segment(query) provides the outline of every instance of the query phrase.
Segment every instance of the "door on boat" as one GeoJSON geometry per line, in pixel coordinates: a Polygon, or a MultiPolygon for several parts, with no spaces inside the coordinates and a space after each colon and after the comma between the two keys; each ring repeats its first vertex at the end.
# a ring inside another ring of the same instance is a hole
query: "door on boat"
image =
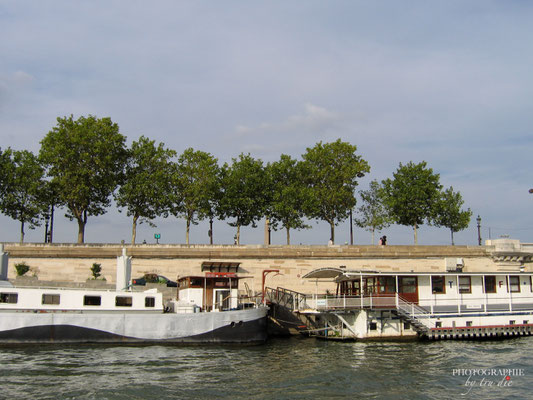
{"type": "Polygon", "coordinates": [[[214,309],[223,310],[228,310],[230,307],[230,290],[226,290],[216,289],[215,292],[215,300],[214,309]]]}
{"type": "Polygon", "coordinates": [[[418,295],[418,281],[416,276],[398,276],[398,287],[399,285],[398,292],[400,297],[409,302],[417,304],[419,300],[418,295]]]}

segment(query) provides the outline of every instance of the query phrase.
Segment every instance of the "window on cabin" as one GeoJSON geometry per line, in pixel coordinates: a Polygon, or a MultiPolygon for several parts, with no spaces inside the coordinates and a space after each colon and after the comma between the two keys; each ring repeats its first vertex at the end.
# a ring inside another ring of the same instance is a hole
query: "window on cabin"
{"type": "Polygon", "coordinates": [[[116,296],[115,303],[116,306],[119,307],[132,307],[132,297],[130,296],[116,296]]]}
{"type": "Polygon", "coordinates": [[[100,306],[101,304],[101,296],[95,296],[85,295],[84,298],[84,305],[91,306],[100,306]]]}
{"type": "Polygon", "coordinates": [[[464,294],[472,293],[471,292],[471,277],[469,276],[460,276],[459,279],[459,293],[464,294]]]}
{"type": "Polygon", "coordinates": [[[446,292],[445,277],[443,276],[431,276],[432,293],[435,294],[445,294],[446,292]]]}
{"type": "Polygon", "coordinates": [[[518,276],[509,276],[509,285],[511,293],[515,293],[520,292],[520,277],[518,276]]]}
{"type": "Polygon", "coordinates": [[[485,276],[485,283],[484,290],[485,288],[485,293],[496,293],[496,277],[494,276],[485,276]]]}
{"type": "Polygon", "coordinates": [[[392,294],[396,292],[396,282],[394,277],[379,277],[378,279],[379,289],[379,293],[388,294],[392,294]]]}
{"type": "Polygon", "coordinates": [[[399,277],[399,293],[417,293],[417,278],[415,277],[403,276],[404,277],[399,277]]]}
{"type": "Polygon", "coordinates": [[[372,330],[377,330],[377,323],[375,322],[370,322],[369,325],[369,329],[372,330]]]}
{"type": "Polygon", "coordinates": [[[60,295],[58,294],[43,294],[42,297],[42,304],[45,305],[59,305],[60,303],[60,295]]]}
{"type": "Polygon", "coordinates": [[[153,297],[145,297],[145,307],[155,307],[155,298],[153,297]]]}
{"type": "Polygon", "coordinates": [[[18,293],[0,293],[0,303],[16,304],[18,301],[18,293]]]}

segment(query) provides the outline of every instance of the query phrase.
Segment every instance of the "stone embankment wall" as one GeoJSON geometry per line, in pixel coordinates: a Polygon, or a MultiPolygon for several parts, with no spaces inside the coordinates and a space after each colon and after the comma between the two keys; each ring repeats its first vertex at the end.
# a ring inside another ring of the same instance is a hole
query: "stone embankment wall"
{"type": "MultiPolygon", "coordinates": [[[[173,280],[185,275],[202,275],[201,263],[207,261],[240,262],[239,275],[249,277],[244,280],[250,289],[257,292],[261,290],[263,269],[278,269],[281,275],[268,274],[265,285],[272,287],[282,287],[304,293],[313,293],[317,290],[334,290],[334,284],[301,279],[305,274],[317,268],[344,266],[348,269],[359,270],[422,272],[445,272],[447,263],[454,259],[461,259],[465,272],[505,271],[519,272],[521,265],[527,271],[531,271],[531,257],[518,259],[504,256],[499,251],[497,260],[493,255],[497,247],[493,244],[489,246],[345,246],[297,246],[169,245],[142,245],[128,246],[105,244],[101,245],[35,244],[18,244],[6,243],[4,247],[9,256],[8,279],[15,279],[15,263],[25,261],[32,269],[28,275],[36,275],[41,281],[66,281],[84,284],[91,276],[90,269],[93,263],[101,263],[102,275],[109,284],[114,284],[116,277],[116,257],[120,256],[124,246],[132,260],[132,278],[139,277],[146,273],[157,273],[173,280]]],[[[519,249],[509,250],[507,245],[507,252],[521,253],[519,249]]]]}

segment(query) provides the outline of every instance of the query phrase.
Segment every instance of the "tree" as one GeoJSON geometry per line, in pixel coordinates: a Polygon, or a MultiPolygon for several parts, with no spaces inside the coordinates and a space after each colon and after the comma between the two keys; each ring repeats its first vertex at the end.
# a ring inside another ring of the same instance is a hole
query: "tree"
{"type": "Polygon", "coordinates": [[[265,214],[269,194],[268,181],[262,161],[252,158],[249,154],[245,155],[241,153],[238,159],[233,158],[231,167],[226,162],[221,169],[221,196],[219,206],[220,218],[234,218],[236,219],[228,225],[237,227],[236,239],[236,243],[240,244],[240,227],[251,225],[256,228],[256,222],[262,218],[265,214]]]}
{"type": "Polygon", "coordinates": [[[191,224],[198,225],[198,220],[202,220],[208,217],[212,218],[214,207],[212,202],[215,197],[219,182],[218,180],[219,170],[217,159],[210,154],[202,151],[196,151],[191,148],[187,148],[179,158],[177,163],[176,172],[173,178],[174,192],[178,194],[178,198],[174,203],[172,213],[178,217],[184,217],[186,220],[186,244],[189,244],[190,228],[191,224]]]}
{"type": "Polygon", "coordinates": [[[76,219],[78,226],[78,243],[84,243],[85,227],[89,216],[95,216],[104,214],[111,201],[111,195],[123,177],[123,171],[128,152],[125,147],[125,137],[119,133],[119,126],[108,118],[99,119],[91,115],[74,120],[72,116],[57,119],[57,124],[45,137],[41,142],[40,157],[48,168],[48,173],[53,183],[57,185],[61,201],[68,209],[67,218],[76,219]]]}
{"type": "Polygon", "coordinates": [[[449,228],[451,233],[451,244],[454,245],[454,233],[466,229],[469,225],[472,214],[472,211],[468,208],[466,211],[460,210],[464,202],[460,193],[454,192],[452,186],[441,193],[441,196],[438,202],[433,219],[433,224],[437,226],[449,228]]]}
{"type": "Polygon", "coordinates": [[[358,184],[357,179],[362,177],[371,170],[366,161],[356,154],[357,147],[339,139],[335,142],[323,144],[319,142],[312,148],[308,148],[303,157],[303,165],[307,190],[307,198],[305,208],[307,216],[323,220],[330,224],[330,239],[333,243],[335,239],[335,225],[345,220],[348,216],[350,210],[356,205],[355,189],[358,184]]]}
{"type": "Polygon", "coordinates": [[[310,228],[303,221],[304,215],[303,208],[306,197],[305,185],[303,181],[301,164],[287,155],[282,154],[279,161],[267,165],[267,170],[271,183],[271,189],[272,197],[269,204],[267,213],[270,219],[271,226],[275,231],[281,224],[286,230],[286,235],[287,245],[290,245],[290,229],[299,229],[310,228]]]}
{"type": "Polygon", "coordinates": [[[7,156],[4,162],[10,171],[10,176],[6,179],[8,188],[5,192],[0,201],[0,208],[4,214],[21,223],[20,236],[20,243],[23,243],[25,234],[25,225],[32,229],[40,225],[40,218],[45,208],[41,200],[40,194],[44,186],[44,170],[35,155],[29,151],[11,151],[9,148],[6,152],[7,156]],[[10,161],[11,166],[8,166],[10,161]]]}
{"type": "Polygon", "coordinates": [[[432,169],[427,167],[427,163],[424,161],[416,165],[411,161],[405,165],[400,164],[398,169],[393,175],[393,179],[388,178],[382,181],[383,186],[384,200],[390,214],[394,219],[396,223],[407,226],[412,226],[414,231],[414,243],[418,245],[417,231],[419,226],[426,221],[430,221],[434,214],[436,205],[440,198],[440,194],[441,186],[439,182],[440,177],[439,174],[434,174],[432,169]]]}
{"type": "Polygon", "coordinates": [[[12,170],[14,167],[11,158],[12,154],[12,150],[9,148],[3,152],[0,147],[0,197],[3,197],[6,192],[8,191],[9,183],[13,173],[12,170]]]}
{"type": "Polygon", "coordinates": [[[125,169],[125,179],[115,197],[118,206],[127,208],[127,215],[133,218],[131,243],[135,245],[137,225],[145,222],[155,227],[151,220],[167,213],[171,206],[169,199],[172,189],[170,184],[173,173],[173,165],[171,160],[176,154],[175,150],[165,149],[163,142],[156,146],[154,141],[142,136],[132,143],[125,169]]]}
{"type": "Polygon", "coordinates": [[[382,193],[382,186],[376,180],[370,181],[369,189],[360,192],[362,203],[360,207],[357,210],[361,217],[354,219],[356,225],[371,232],[372,236],[372,244],[374,244],[375,235],[375,231],[388,227],[393,222],[383,202],[382,193]]]}

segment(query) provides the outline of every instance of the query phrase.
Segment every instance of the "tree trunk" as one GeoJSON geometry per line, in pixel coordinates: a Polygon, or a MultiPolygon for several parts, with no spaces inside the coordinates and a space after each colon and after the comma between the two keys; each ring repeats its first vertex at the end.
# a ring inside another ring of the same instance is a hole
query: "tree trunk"
{"type": "Polygon", "coordinates": [[[136,232],[138,216],[136,215],[135,214],[133,218],[132,231],[132,237],[131,244],[134,245],[136,240],[136,232]]]}
{"type": "Polygon", "coordinates": [[[286,227],[286,233],[287,245],[290,245],[290,228],[288,227],[286,227]]]}
{"type": "Polygon", "coordinates": [[[415,223],[413,227],[414,231],[414,244],[417,245],[418,245],[417,235],[417,231],[418,225],[415,223]]]}
{"type": "Polygon", "coordinates": [[[372,245],[376,244],[375,243],[375,230],[376,229],[372,228],[371,232],[372,236],[371,234],[372,238],[372,245]]]}
{"type": "Polygon", "coordinates": [[[210,218],[210,228],[209,232],[210,240],[210,245],[213,245],[213,220],[214,219],[210,218]]]}
{"type": "Polygon", "coordinates": [[[84,242],[84,235],[85,227],[87,220],[87,212],[85,209],[82,214],[81,214],[76,217],[78,224],[78,244],[83,244],[84,242]]]}
{"type": "Polygon", "coordinates": [[[21,245],[24,241],[25,232],[24,231],[24,221],[21,221],[20,239],[20,241],[21,245]]]}
{"type": "Polygon", "coordinates": [[[238,224],[237,227],[236,241],[236,245],[240,245],[240,224],[238,224]]]}
{"type": "Polygon", "coordinates": [[[189,245],[189,238],[190,226],[191,220],[188,216],[187,218],[186,225],[186,244],[189,245]]]}
{"type": "Polygon", "coordinates": [[[453,247],[454,245],[454,233],[452,229],[450,229],[451,233],[451,243],[453,247]]]}
{"type": "Polygon", "coordinates": [[[335,226],[333,222],[330,222],[330,226],[331,236],[330,235],[331,244],[334,244],[335,242],[335,226]]]}
{"type": "Polygon", "coordinates": [[[49,234],[48,243],[53,243],[53,235],[54,217],[54,206],[52,203],[51,210],[50,223],[50,227],[49,234]]]}

